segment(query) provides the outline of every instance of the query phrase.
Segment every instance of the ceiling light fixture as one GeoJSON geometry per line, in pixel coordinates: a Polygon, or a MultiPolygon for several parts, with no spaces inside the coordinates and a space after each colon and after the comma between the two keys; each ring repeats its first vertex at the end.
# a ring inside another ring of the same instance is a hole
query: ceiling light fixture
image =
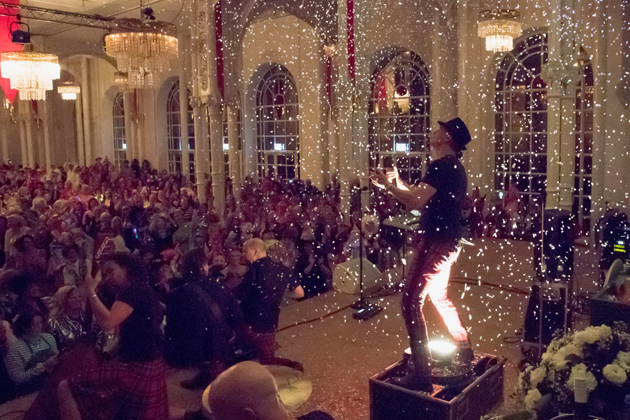
{"type": "Polygon", "coordinates": [[[494,52],[505,52],[513,49],[513,40],[521,36],[522,32],[521,24],[519,21],[520,13],[512,9],[500,9],[498,10],[484,10],[479,13],[478,32],[478,36],[486,39],[486,50],[494,52]]]}
{"type": "Polygon", "coordinates": [[[176,58],[178,53],[178,40],[176,36],[176,27],[172,24],[156,21],[151,8],[144,8],[142,12],[142,19],[117,19],[112,33],[106,35],[104,39],[106,54],[116,59],[118,72],[127,74],[127,84],[130,89],[151,89],[156,87],[160,73],[168,69],[170,60],[176,58]]]}
{"type": "Polygon", "coordinates": [[[0,57],[0,71],[3,77],[10,79],[11,88],[19,91],[20,99],[25,100],[44,100],[46,97],[46,90],[53,90],[53,80],[60,79],[60,67],[58,63],[58,56],[51,54],[34,52],[33,46],[30,42],[30,31],[24,31],[20,28],[23,24],[28,29],[29,26],[19,21],[13,22],[10,27],[12,35],[12,42],[23,45],[23,51],[9,52],[2,53],[0,57]],[[17,25],[18,29],[13,30],[14,25],[17,25]]]}

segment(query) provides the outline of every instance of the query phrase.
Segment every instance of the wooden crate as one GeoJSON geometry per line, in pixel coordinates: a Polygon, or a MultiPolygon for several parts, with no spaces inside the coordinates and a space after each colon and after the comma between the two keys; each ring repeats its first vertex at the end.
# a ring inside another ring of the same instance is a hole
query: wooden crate
{"type": "Polygon", "coordinates": [[[442,386],[434,385],[434,392],[430,394],[421,392],[415,392],[384,381],[391,376],[396,376],[399,371],[404,368],[404,362],[401,361],[389,367],[384,371],[370,378],[370,420],[478,420],[503,401],[503,371],[505,360],[499,357],[498,363],[487,370],[479,376],[475,376],[473,382],[460,392],[456,393],[442,386]]]}

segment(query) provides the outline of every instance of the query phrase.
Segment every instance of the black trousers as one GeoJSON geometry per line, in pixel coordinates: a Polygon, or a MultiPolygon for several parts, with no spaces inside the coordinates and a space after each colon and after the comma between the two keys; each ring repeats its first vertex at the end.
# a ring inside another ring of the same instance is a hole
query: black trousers
{"type": "Polygon", "coordinates": [[[451,266],[456,260],[461,249],[456,241],[436,242],[422,241],[416,248],[417,252],[410,269],[410,274],[403,286],[402,293],[402,313],[410,340],[410,346],[416,374],[427,376],[430,375],[430,352],[428,346],[428,335],[423,310],[423,306],[428,293],[448,327],[449,331],[457,342],[468,342],[467,331],[463,327],[456,310],[446,293],[451,266]]]}

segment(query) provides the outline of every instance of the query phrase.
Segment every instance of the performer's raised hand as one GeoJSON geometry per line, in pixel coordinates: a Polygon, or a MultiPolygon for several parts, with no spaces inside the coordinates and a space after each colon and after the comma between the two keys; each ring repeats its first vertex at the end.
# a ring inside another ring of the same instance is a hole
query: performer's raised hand
{"type": "Polygon", "coordinates": [[[396,166],[395,165],[391,167],[393,168],[388,169],[385,171],[387,178],[388,181],[392,183],[400,178],[399,173],[399,172],[396,166]]]}
{"type": "Polygon", "coordinates": [[[374,173],[370,176],[371,182],[377,187],[383,189],[387,188],[386,187],[390,182],[388,181],[388,177],[382,169],[376,169],[374,173]]]}

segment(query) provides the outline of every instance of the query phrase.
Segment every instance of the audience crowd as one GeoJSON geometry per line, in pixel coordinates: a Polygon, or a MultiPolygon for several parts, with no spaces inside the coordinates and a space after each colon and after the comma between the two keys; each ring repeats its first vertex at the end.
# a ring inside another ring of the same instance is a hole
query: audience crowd
{"type": "MultiPolygon", "coordinates": [[[[294,298],[305,299],[330,290],[334,266],[362,254],[382,271],[398,266],[403,240],[398,230],[384,228],[383,219],[401,212],[393,200],[377,191],[373,197],[375,214],[360,217],[360,186],[353,185],[350,201],[352,218],[345,221],[340,209],[340,185],[335,179],[321,192],[309,180],[247,179],[237,192],[227,179],[225,208],[220,215],[213,206],[212,189],[206,189],[207,202],[199,202],[195,184],[181,175],[153,169],[149,162],[125,161],[120,168],[98,158],[93,165],[84,167],[69,165],[46,170],[0,165],[0,266],[0,348],[4,361],[0,368],[0,402],[40,389],[74,350],[87,342],[109,361],[133,362],[136,370],[121,373],[120,368],[62,378],[58,394],[70,402],[61,408],[64,417],[100,406],[84,400],[104,393],[89,387],[114,371],[129,378],[143,375],[149,379],[140,394],[166,396],[157,383],[164,379],[163,358],[172,366],[200,368],[202,375],[184,386],[205,386],[232,363],[234,355],[249,349],[264,362],[287,360],[272,358],[279,307],[272,309],[266,319],[255,319],[263,305],[277,306],[286,288],[294,298]],[[258,292],[261,274],[256,269],[275,273],[273,290],[258,292]],[[266,349],[260,348],[261,336],[266,349]]],[[[487,210],[477,190],[470,198],[464,215],[472,236],[509,236],[511,231],[526,232],[536,208],[512,214],[496,199],[487,210]]],[[[160,419],[165,401],[158,401],[162,408],[131,406],[160,419]]],[[[287,361],[288,365],[300,369],[299,363],[287,361]]],[[[130,382],[131,390],[142,388],[130,382]]]]}

